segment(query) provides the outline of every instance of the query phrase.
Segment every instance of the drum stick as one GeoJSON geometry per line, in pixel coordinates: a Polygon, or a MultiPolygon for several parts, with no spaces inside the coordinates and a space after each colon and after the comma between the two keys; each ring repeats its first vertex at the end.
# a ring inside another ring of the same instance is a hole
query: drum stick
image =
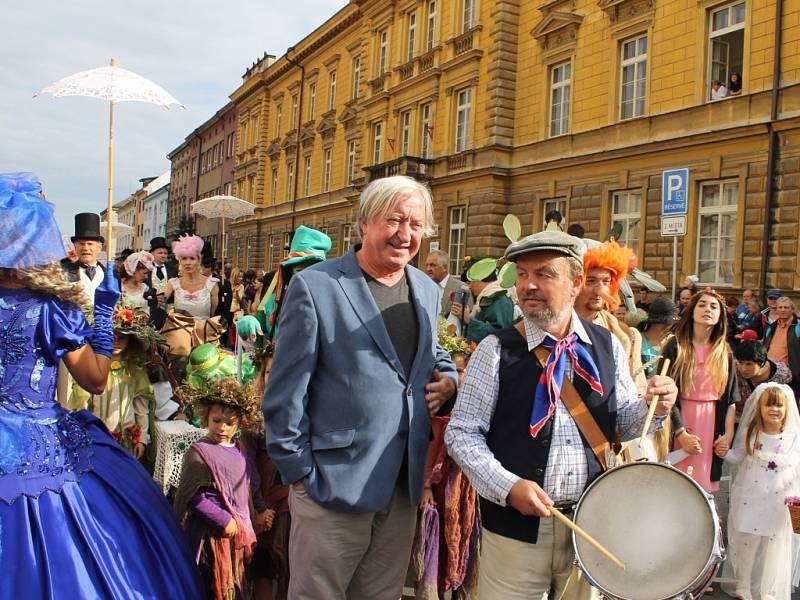
{"type": "MultiPolygon", "coordinates": [[[[657,394],[651,402],[645,422],[642,434],[640,440],[640,448],[644,445],[648,433],[653,419],[659,398],[657,394]]],[[[663,362],[660,374],[661,376],[665,376],[669,368],[670,363],[670,359],[666,358],[663,362]]]]}
{"type": "Polygon", "coordinates": [[[578,536],[582,538],[591,545],[609,560],[615,564],[620,569],[625,570],[625,564],[623,563],[589,534],[554,507],[549,507],[551,515],[557,519],[563,524],[575,532],[578,536]]]}

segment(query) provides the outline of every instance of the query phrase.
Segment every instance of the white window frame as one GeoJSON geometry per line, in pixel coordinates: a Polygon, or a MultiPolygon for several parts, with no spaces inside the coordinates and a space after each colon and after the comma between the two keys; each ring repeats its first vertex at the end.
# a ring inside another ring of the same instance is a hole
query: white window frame
{"type": "Polygon", "coordinates": [[[360,86],[361,64],[361,58],[362,57],[358,56],[353,59],[353,69],[352,86],[351,97],[354,99],[358,99],[360,94],[360,86]]]}
{"type": "Polygon", "coordinates": [[[417,11],[413,11],[408,14],[407,46],[407,50],[406,57],[408,62],[412,61],[414,57],[416,48],[417,13],[417,11]]]}
{"type": "Polygon", "coordinates": [[[432,145],[432,137],[429,133],[429,128],[433,121],[432,118],[432,103],[428,103],[421,106],[421,129],[420,152],[422,158],[429,158],[432,145]]]}
{"type": "Polygon", "coordinates": [[[619,117],[621,121],[640,117],[644,115],[646,111],[647,87],[647,64],[650,41],[647,32],[624,40],[620,43],[620,60],[619,117]],[[633,96],[631,102],[632,111],[630,115],[625,116],[624,111],[625,104],[624,100],[625,72],[627,67],[632,67],[634,72],[633,87],[633,96]],[[634,43],[636,47],[636,54],[632,57],[627,59],[624,57],[626,44],[634,43]],[[638,82],[644,79],[644,94],[638,97],[636,92],[638,82]],[[641,40],[644,40],[645,51],[640,53],[639,48],[641,40]],[[643,72],[643,77],[637,77],[640,67],[643,72]],[[641,99],[641,112],[636,108],[641,99]]]}
{"type": "Polygon", "coordinates": [[[455,146],[455,152],[459,153],[467,150],[469,143],[469,132],[472,94],[470,88],[465,88],[456,92],[456,111],[455,146]]]}
{"type": "Polygon", "coordinates": [[[276,111],[275,130],[274,138],[279,138],[281,134],[282,116],[282,104],[278,104],[276,107],[276,111]]]}
{"type": "Polygon", "coordinates": [[[383,122],[378,122],[373,124],[373,164],[380,164],[382,161],[382,152],[383,130],[383,122]]]}
{"type": "Polygon", "coordinates": [[[466,248],[466,228],[467,214],[465,205],[456,206],[450,207],[448,217],[448,253],[450,257],[450,273],[458,276],[461,272],[462,261],[466,248]]]}
{"type": "Polygon", "coordinates": [[[307,196],[311,195],[311,181],[312,159],[311,155],[305,156],[304,182],[304,196],[307,196]]]}
{"type": "Polygon", "coordinates": [[[472,29],[475,21],[475,4],[476,0],[463,0],[462,13],[462,33],[466,32],[472,29]]]}
{"type": "Polygon", "coordinates": [[[345,254],[352,246],[352,223],[346,223],[341,226],[341,250],[340,254],[345,254]]]}
{"type": "Polygon", "coordinates": [[[622,224],[622,233],[618,241],[631,248],[638,256],[642,255],[640,251],[642,241],[643,225],[641,217],[642,195],[641,191],[637,190],[620,190],[612,193],[611,204],[611,223],[612,227],[617,223],[622,224]],[[629,236],[631,225],[635,221],[638,228],[638,237],[635,238],[635,242],[632,246],[629,236]],[[617,210],[619,202],[624,198],[628,207],[623,211],[617,210]],[[631,210],[631,201],[636,200],[636,208],[631,210]]]}
{"type": "Polygon", "coordinates": [[[329,192],[331,188],[332,159],[332,150],[328,148],[324,150],[323,186],[323,192],[329,192]]]}
{"type": "Polygon", "coordinates": [[[334,70],[329,73],[329,79],[328,102],[328,110],[334,110],[336,106],[336,99],[337,77],[337,72],[334,70]]]}
{"type": "Polygon", "coordinates": [[[546,226],[545,216],[552,210],[557,210],[562,216],[561,228],[566,231],[568,218],[567,215],[567,197],[556,197],[554,198],[542,199],[542,226],[546,226]]]}
{"type": "Polygon", "coordinates": [[[427,30],[426,51],[431,51],[436,43],[437,8],[437,0],[429,0],[427,7],[428,14],[427,17],[427,30]]]}
{"type": "Polygon", "coordinates": [[[347,185],[349,186],[353,185],[353,182],[355,178],[356,146],[355,140],[349,140],[347,148],[347,185]]]}
{"type": "Polygon", "coordinates": [[[412,124],[412,113],[409,109],[401,114],[401,156],[408,156],[410,153],[411,140],[412,124]]]}
{"type": "Polygon", "coordinates": [[[294,199],[294,188],[295,166],[294,162],[288,162],[287,165],[286,198],[290,201],[294,199]]]}
{"type": "Polygon", "coordinates": [[[273,167],[271,173],[271,197],[273,204],[277,204],[278,182],[278,167],[273,167]]]}
{"type": "MultiPolygon", "coordinates": [[[[714,76],[714,45],[715,39],[741,30],[746,35],[745,27],[746,15],[746,2],[742,1],[737,1],[723,6],[719,6],[714,8],[709,11],[708,20],[708,55],[707,78],[708,91],[706,93],[706,99],[710,101],[712,98],[711,81],[718,78],[714,76]],[[716,30],[714,28],[714,16],[723,12],[728,12],[728,25],[716,30]],[[730,24],[734,15],[734,8],[742,6],[742,20],[736,23],[730,24]]],[[[728,55],[725,68],[725,73],[719,80],[727,88],[730,75],[730,55],[728,55]]]]}
{"type": "Polygon", "coordinates": [[[291,112],[292,118],[290,126],[291,129],[296,129],[297,125],[299,113],[299,95],[295,93],[292,97],[292,107],[291,112]]]}
{"type": "Polygon", "coordinates": [[[249,200],[251,203],[255,203],[256,197],[256,175],[249,175],[249,200]]]}
{"type": "Polygon", "coordinates": [[[312,121],[315,117],[316,107],[316,88],[317,90],[316,82],[309,84],[309,112],[308,119],[312,121]]]}
{"type": "Polygon", "coordinates": [[[571,60],[557,64],[552,65],[550,69],[549,124],[549,137],[555,137],[569,133],[569,118],[571,99],[571,81],[572,69],[571,60]],[[560,101],[557,103],[553,100],[557,93],[560,95],[560,101]],[[561,80],[557,82],[555,77],[561,72],[561,80]],[[558,117],[554,116],[558,110],[558,117]]]}
{"type": "Polygon", "coordinates": [[[700,182],[698,201],[696,272],[699,276],[703,272],[700,268],[703,239],[710,239],[703,237],[703,222],[705,218],[717,216],[717,229],[714,245],[716,249],[715,256],[703,259],[702,262],[711,262],[715,263],[713,280],[708,280],[701,277],[701,284],[733,285],[736,262],[736,251],[738,224],[738,206],[740,193],[739,179],[721,179],[719,180],[700,182]],[[722,229],[723,218],[732,216],[734,220],[733,224],[734,234],[729,246],[732,252],[729,257],[723,256],[722,229]],[[717,187],[719,192],[719,203],[715,206],[703,207],[704,195],[704,189],[717,187]],[[727,279],[720,272],[720,262],[731,262],[731,271],[727,279]],[[726,196],[725,191],[734,185],[736,192],[732,203],[724,204],[726,196]]]}
{"type": "Polygon", "coordinates": [[[378,74],[379,77],[386,72],[388,60],[388,29],[384,29],[379,32],[378,74]]]}

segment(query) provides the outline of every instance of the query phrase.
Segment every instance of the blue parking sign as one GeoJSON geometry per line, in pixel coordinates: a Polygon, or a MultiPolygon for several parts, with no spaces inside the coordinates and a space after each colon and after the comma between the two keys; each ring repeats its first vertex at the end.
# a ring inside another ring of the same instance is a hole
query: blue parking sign
{"type": "Polygon", "coordinates": [[[680,168],[676,169],[666,170],[662,172],[662,216],[681,215],[686,215],[688,211],[689,168],[680,168]]]}

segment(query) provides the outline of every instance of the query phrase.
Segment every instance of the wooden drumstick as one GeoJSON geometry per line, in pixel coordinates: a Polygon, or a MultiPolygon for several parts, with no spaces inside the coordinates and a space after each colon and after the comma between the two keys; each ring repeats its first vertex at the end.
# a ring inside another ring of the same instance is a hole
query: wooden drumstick
{"type": "MultiPolygon", "coordinates": [[[[659,395],[656,395],[651,402],[645,422],[642,434],[640,440],[640,447],[644,445],[648,433],[652,422],[659,399],[659,395]]],[[[670,359],[666,358],[663,362],[660,374],[661,376],[665,376],[669,368],[670,363],[670,359]]]]}
{"type": "Polygon", "coordinates": [[[623,563],[589,534],[554,507],[549,507],[551,515],[557,519],[563,524],[575,532],[578,536],[582,538],[591,545],[609,560],[615,564],[620,569],[625,570],[625,564],[623,563]]]}

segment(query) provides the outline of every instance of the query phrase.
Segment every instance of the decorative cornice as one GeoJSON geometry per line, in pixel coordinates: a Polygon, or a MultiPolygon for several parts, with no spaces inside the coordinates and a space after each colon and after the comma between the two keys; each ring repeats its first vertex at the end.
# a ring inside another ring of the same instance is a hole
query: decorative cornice
{"type": "Polygon", "coordinates": [[[341,56],[338,52],[323,62],[324,67],[330,72],[336,69],[340,60],[341,56]]]}
{"type": "Polygon", "coordinates": [[[267,155],[274,159],[278,155],[281,153],[282,149],[280,138],[275,138],[268,147],[266,151],[267,155]]]}
{"type": "Polygon", "coordinates": [[[574,12],[551,11],[545,16],[537,27],[531,31],[531,35],[537,40],[542,48],[548,50],[568,45],[575,42],[577,36],[577,32],[584,18],[584,15],[574,12]]]}
{"type": "Polygon", "coordinates": [[[611,22],[616,24],[645,15],[654,11],[654,0],[598,0],[597,6],[607,14],[611,22]]]}

